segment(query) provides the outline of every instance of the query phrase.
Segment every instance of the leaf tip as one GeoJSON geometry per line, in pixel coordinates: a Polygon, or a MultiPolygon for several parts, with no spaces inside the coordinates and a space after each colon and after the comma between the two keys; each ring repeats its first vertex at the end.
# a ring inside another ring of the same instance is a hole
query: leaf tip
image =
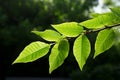
{"type": "Polygon", "coordinates": [[[52,71],[50,67],[49,69],[49,74],[51,74],[53,70],[52,71]]]}
{"type": "Polygon", "coordinates": [[[30,32],[33,33],[34,33],[34,29],[33,31],[30,32]]]}
{"type": "Polygon", "coordinates": [[[81,65],[79,65],[80,70],[82,71],[84,67],[85,63],[81,65]]]}
{"type": "Polygon", "coordinates": [[[49,71],[49,75],[50,74],[53,72],[49,71]]]}
{"type": "Polygon", "coordinates": [[[55,24],[51,24],[51,25],[54,29],[55,25],[55,24]]]}
{"type": "Polygon", "coordinates": [[[95,52],[93,58],[94,59],[101,53],[99,53],[95,52]]]}
{"type": "Polygon", "coordinates": [[[12,64],[13,65],[17,63],[16,59],[12,64]]]}
{"type": "Polygon", "coordinates": [[[97,57],[94,55],[93,58],[94,59],[97,57]]]}
{"type": "Polygon", "coordinates": [[[18,63],[19,63],[18,60],[19,59],[17,59],[13,61],[12,65],[18,63]]]}
{"type": "Polygon", "coordinates": [[[14,62],[11,64],[14,65],[16,63],[14,62]]]}
{"type": "Polygon", "coordinates": [[[80,68],[81,72],[83,70],[83,66],[81,66],[80,68]]]}
{"type": "Polygon", "coordinates": [[[35,33],[36,31],[37,30],[33,30],[32,32],[31,30],[31,33],[35,33]]]}

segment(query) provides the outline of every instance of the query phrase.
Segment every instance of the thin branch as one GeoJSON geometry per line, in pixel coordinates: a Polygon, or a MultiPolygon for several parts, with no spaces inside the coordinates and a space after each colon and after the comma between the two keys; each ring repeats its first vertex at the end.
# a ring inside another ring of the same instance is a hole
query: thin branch
{"type": "Polygon", "coordinates": [[[105,27],[93,30],[87,30],[84,32],[83,33],[83,34],[87,34],[95,32],[98,32],[102,30],[111,28],[120,26],[120,22],[119,24],[117,24],[109,26],[105,26],[105,27]]]}
{"type": "MultiPolygon", "coordinates": [[[[86,28],[86,30],[78,35],[79,36],[73,37],[65,37],[69,40],[70,40],[78,37],[83,34],[88,34],[101,31],[101,30],[108,29],[115,27],[116,27],[120,26],[120,23],[118,24],[107,26],[102,27],[104,28],[93,29],[95,30],[89,29],[86,28]]],[[[80,26],[81,26],[81,25],[80,24],[80,26]]]]}

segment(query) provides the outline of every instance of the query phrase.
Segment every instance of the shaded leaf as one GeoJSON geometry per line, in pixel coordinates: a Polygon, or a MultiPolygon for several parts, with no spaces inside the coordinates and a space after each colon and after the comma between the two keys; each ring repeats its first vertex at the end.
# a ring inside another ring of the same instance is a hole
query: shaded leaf
{"type": "Polygon", "coordinates": [[[106,29],[101,31],[98,33],[98,34],[95,44],[95,51],[94,58],[100,54],[104,52],[110,48],[111,48],[114,42],[114,37],[115,37],[114,33],[112,29],[106,29]]]}
{"type": "Polygon", "coordinates": [[[38,41],[34,42],[33,42],[24,48],[24,49],[13,63],[13,64],[16,63],[24,63],[31,62],[37,60],[37,59],[42,57],[46,55],[48,53],[50,46],[51,45],[38,41]]]}
{"type": "Polygon", "coordinates": [[[78,36],[82,31],[83,33],[83,27],[79,25],[77,24],[79,23],[73,22],[68,22],[64,23],[55,25],[52,25],[53,27],[54,28],[59,32],[65,36],[70,37],[74,37],[78,36]]]}
{"type": "Polygon", "coordinates": [[[41,32],[43,31],[31,31],[34,33],[39,36],[48,41],[58,41],[61,37],[61,36],[58,32],[51,30],[44,30],[46,31],[41,32]]]}
{"type": "Polygon", "coordinates": [[[49,69],[49,73],[50,73],[54,70],[56,69],[63,64],[64,60],[67,58],[69,51],[69,45],[68,40],[64,39],[65,40],[61,40],[58,44],[57,42],[52,49],[51,53],[49,57],[49,64],[50,68],[49,69]]]}
{"type": "Polygon", "coordinates": [[[85,35],[81,35],[75,40],[73,48],[73,53],[78,63],[81,70],[82,70],[82,69],[85,64],[88,57],[90,53],[91,49],[90,43],[88,39],[85,35]]]}

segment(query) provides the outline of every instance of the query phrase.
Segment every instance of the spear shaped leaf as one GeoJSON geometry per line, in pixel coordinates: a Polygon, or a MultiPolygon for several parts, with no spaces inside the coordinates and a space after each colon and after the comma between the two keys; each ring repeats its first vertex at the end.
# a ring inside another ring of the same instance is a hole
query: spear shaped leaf
{"type": "Polygon", "coordinates": [[[34,42],[33,42],[24,48],[24,49],[20,54],[17,59],[13,62],[13,64],[16,63],[24,63],[31,62],[37,60],[37,59],[42,57],[46,55],[48,53],[50,46],[51,45],[38,41],[34,42]]]}
{"type": "Polygon", "coordinates": [[[43,31],[31,31],[34,33],[39,36],[48,41],[58,41],[61,37],[61,36],[58,32],[51,30],[47,30],[43,31]]]}
{"type": "Polygon", "coordinates": [[[88,39],[85,35],[81,35],[75,40],[73,48],[73,53],[78,63],[81,70],[82,70],[82,69],[85,64],[88,57],[90,53],[91,49],[90,43],[88,39]]]}
{"type": "Polygon", "coordinates": [[[52,49],[51,53],[49,57],[49,64],[50,68],[49,69],[49,73],[50,73],[54,70],[56,69],[63,64],[64,60],[67,58],[69,51],[69,45],[68,40],[64,39],[62,40],[58,43],[55,44],[52,49]]]}
{"type": "Polygon", "coordinates": [[[59,32],[65,36],[70,37],[74,37],[78,36],[82,31],[83,33],[83,27],[79,25],[77,24],[79,23],[73,22],[68,22],[64,23],[55,25],[52,25],[53,27],[54,28],[59,32]]]}
{"type": "Polygon", "coordinates": [[[110,48],[111,48],[114,42],[114,37],[115,37],[114,33],[112,29],[106,29],[101,31],[98,33],[98,34],[95,44],[95,51],[94,58],[100,54],[104,52],[110,48]]]}

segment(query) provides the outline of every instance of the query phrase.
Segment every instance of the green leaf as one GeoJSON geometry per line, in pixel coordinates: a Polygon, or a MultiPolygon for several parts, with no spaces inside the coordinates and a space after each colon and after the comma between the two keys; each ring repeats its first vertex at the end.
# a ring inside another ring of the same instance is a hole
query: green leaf
{"type": "Polygon", "coordinates": [[[41,31],[31,31],[34,33],[39,36],[48,41],[58,41],[61,37],[61,36],[58,32],[51,30],[44,30],[46,31],[41,32],[43,31],[39,32],[41,31]]]}
{"type": "Polygon", "coordinates": [[[116,8],[111,8],[111,11],[115,14],[120,18],[120,7],[114,7],[116,8]]]}
{"type": "Polygon", "coordinates": [[[49,66],[50,64],[49,73],[50,73],[54,70],[56,69],[63,64],[64,60],[67,58],[69,51],[69,45],[68,40],[64,39],[62,40],[58,43],[56,43],[52,49],[51,53],[49,57],[49,66]]]}
{"type": "Polygon", "coordinates": [[[120,23],[120,19],[113,13],[112,12],[108,13],[105,13],[100,15],[99,13],[99,16],[92,19],[81,22],[80,25],[90,29],[102,28],[103,27],[112,25],[120,23]]]}
{"type": "Polygon", "coordinates": [[[104,52],[110,48],[111,48],[114,42],[114,37],[115,37],[114,33],[112,29],[106,29],[101,31],[98,33],[98,34],[95,44],[95,51],[94,58],[100,54],[104,52]]]}
{"type": "Polygon", "coordinates": [[[68,22],[64,23],[55,25],[52,25],[53,27],[54,28],[59,32],[65,36],[70,37],[74,37],[78,36],[82,31],[83,33],[83,27],[79,25],[77,24],[79,23],[73,22],[68,22]]]}
{"type": "Polygon", "coordinates": [[[81,70],[82,70],[82,69],[85,64],[88,57],[90,53],[91,49],[90,43],[88,39],[85,35],[81,35],[75,40],[73,48],[73,53],[78,63],[81,70]]]}
{"type": "Polygon", "coordinates": [[[51,45],[38,41],[34,42],[33,42],[24,48],[24,49],[13,63],[13,64],[16,63],[24,63],[31,62],[37,60],[37,59],[42,57],[46,55],[48,53],[50,46],[51,45]]]}

